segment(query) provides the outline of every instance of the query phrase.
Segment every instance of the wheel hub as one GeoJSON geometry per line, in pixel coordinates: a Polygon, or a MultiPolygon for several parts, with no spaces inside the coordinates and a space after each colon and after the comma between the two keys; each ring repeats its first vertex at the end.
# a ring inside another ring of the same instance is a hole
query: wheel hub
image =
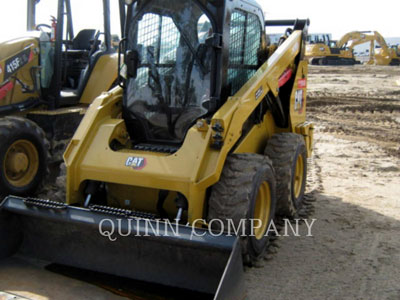
{"type": "Polygon", "coordinates": [[[19,173],[24,172],[28,169],[29,163],[28,156],[24,153],[18,152],[14,152],[10,154],[10,156],[7,161],[7,169],[13,173],[19,173]]]}
{"type": "Polygon", "coordinates": [[[297,158],[296,163],[296,165],[294,177],[294,194],[297,199],[300,196],[302,188],[304,172],[304,163],[303,158],[300,154],[297,158]]]}
{"type": "Polygon", "coordinates": [[[255,238],[259,240],[262,239],[267,228],[270,213],[271,199],[271,193],[269,183],[265,181],[260,185],[256,200],[254,215],[254,220],[260,220],[261,224],[254,224],[257,226],[254,231],[255,238]]]}
{"type": "Polygon", "coordinates": [[[31,183],[34,179],[38,171],[39,167],[39,157],[38,152],[36,148],[33,143],[27,140],[17,140],[9,147],[6,153],[3,167],[5,172],[4,173],[7,180],[10,184],[16,187],[22,187],[27,185],[31,183]]]}

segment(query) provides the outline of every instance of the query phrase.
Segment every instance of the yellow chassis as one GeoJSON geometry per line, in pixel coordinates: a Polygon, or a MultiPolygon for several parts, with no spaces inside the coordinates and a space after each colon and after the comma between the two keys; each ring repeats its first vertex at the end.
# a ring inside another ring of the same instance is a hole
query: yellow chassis
{"type": "Polygon", "coordinates": [[[306,122],[306,85],[298,86],[298,82],[307,79],[308,63],[304,60],[298,64],[290,102],[290,116],[289,127],[285,129],[277,128],[270,112],[265,115],[262,123],[254,126],[246,136],[241,139],[243,125],[267,94],[271,92],[276,96],[279,90],[278,79],[289,67],[295,65],[295,58],[300,54],[302,42],[302,31],[295,31],[274,53],[268,60],[234,97],[230,97],[213,117],[210,126],[202,119],[189,130],[181,148],[174,154],[168,154],[131,150],[127,147],[119,151],[113,151],[109,144],[115,139],[125,146],[130,142],[124,121],[121,117],[123,92],[121,88],[116,88],[101,95],[92,103],[66,151],[64,157],[67,167],[67,204],[83,203],[84,182],[90,180],[108,183],[111,191],[119,195],[121,206],[127,197],[131,197],[129,204],[133,208],[154,207],[158,190],[165,190],[183,193],[188,201],[188,221],[192,222],[203,217],[207,189],[218,182],[227,156],[230,152],[243,153],[262,153],[269,137],[278,132],[295,132],[303,135],[306,142],[308,155],[311,155],[313,130],[313,125],[306,122]],[[212,128],[218,122],[224,129],[221,134],[224,142],[222,148],[218,150],[211,147],[215,133],[212,128]],[[138,170],[126,165],[129,158],[145,159],[144,167],[138,170]],[[296,108],[296,94],[303,94],[302,109],[296,108]]]}

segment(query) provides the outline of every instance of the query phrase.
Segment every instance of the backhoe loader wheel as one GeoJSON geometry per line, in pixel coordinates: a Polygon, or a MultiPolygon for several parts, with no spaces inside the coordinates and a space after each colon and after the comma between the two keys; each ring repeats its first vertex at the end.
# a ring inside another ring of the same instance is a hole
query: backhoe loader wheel
{"type": "Polygon", "coordinates": [[[33,122],[27,119],[18,117],[5,117],[0,119],[0,178],[0,196],[15,195],[29,195],[35,192],[45,177],[47,172],[47,167],[49,144],[42,129],[33,122]]]}
{"type": "Polygon", "coordinates": [[[275,134],[268,142],[264,153],[271,159],[276,173],[277,191],[277,214],[286,217],[293,218],[297,217],[298,210],[302,207],[307,175],[307,165],[306,148],[304,138],[300,135],[292,133],[275,134]]]}
{"type": "Polygon", "coordinates": [[[266,156],[255,154],[233,154],[227,157],[221,176],[220,181],[213,186],[209,200],[208,217],[209,223],[212,220],[222,220],[220,221],[213,221],[211,225],[213,229],[221,230],[222,224],[227,232],[230,228],[230,233],[234,234],[235,228],[241,237],[240,239],[244,263],[251,266],[257,262],[263,255],[268,245],[269,240],[268,231],[270,223],[274,216],[275,212],[276,199],[275,192],[275,176],[271,161],[266,156]]]}

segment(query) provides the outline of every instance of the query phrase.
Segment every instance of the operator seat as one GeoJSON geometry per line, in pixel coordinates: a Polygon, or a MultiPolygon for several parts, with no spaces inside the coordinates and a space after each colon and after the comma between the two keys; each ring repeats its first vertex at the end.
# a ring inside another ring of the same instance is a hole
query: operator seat
{"type": "Polygon", "coordinates": [[[92,60],[89,56],[93,56],[91,53],[97,30],[95,29],[83,29],[76,35],[74,39],[67,44],[67,48],[63,53],[63,89],[61,92],[61,97],[64,103],[70,104],[79,101],[80,90],[82,90],[82,83],[87,81],[85,78],[85,70],[87,70],[92,60]]]}
{"type": "Polygon", "coordinates": [[[73,40],[72,39],[71,45],[67,50],[67,56],[80,57],[87,56],[92,46],[91,42],[95,39],[96,31],[95,29],[82,29],[76,36],[73,40]]]}

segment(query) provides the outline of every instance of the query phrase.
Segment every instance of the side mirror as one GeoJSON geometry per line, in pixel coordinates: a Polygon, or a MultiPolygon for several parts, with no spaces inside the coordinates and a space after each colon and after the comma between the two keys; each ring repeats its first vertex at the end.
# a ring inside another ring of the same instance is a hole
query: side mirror
{"type": "Polygon", "coordinates": [[[127,69],[127,73],[128,77],[135,78],[137,77],[137,72],[139,65],[139,55],[138,51],[134,50],[127,50],[125,54],[125,62],[127,69]]]}

